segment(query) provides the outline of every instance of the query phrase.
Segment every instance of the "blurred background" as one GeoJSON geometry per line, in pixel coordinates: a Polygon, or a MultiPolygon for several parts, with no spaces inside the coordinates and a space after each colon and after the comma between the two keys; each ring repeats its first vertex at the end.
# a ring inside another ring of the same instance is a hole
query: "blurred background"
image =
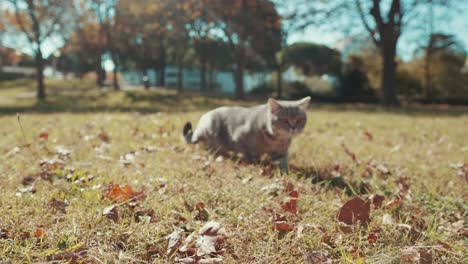
{"type": "Polygon", "coordinates": [[[290,99],[311,95],[314,101],[381,103],[387,105],[399,105],[403,103],[425,103],[468,104],[468,62],[466,54],[468,43],[468,0],[332,0],[328,1],[300,0],[66,0],[3,0],[0,4],[0,98],[0,104],[15,104],[22,98],[34,97],[34,100],[45,101],[65,89],[112,91],[156,90],[174,90],[175,94],[195,93],[240,99],[274,97],[290,99]]]}

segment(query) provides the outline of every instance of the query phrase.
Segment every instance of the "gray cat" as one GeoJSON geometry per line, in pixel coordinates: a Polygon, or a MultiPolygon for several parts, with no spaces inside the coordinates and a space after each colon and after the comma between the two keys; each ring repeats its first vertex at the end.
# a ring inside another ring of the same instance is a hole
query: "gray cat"
{"type": "Polygon", "coordinates": [[[202,116],[194,132],[192,129],[192,124],[188,121],[183,128],[183,134],[187,143],[193,144],[202,142],[211,150],[221,154],[226,154],[231,151],[242,154],[248,161],[252,162],[259,159],[262,155],[266,154],[270,156],[272,160],[279,161],[280,168],[282,172],[286,172],[288,167],[288,151],[292,138],[303,130],[307,120],[306,109],[310,100],[309,96],[297,101],[280,101],[270,98],[266,104],[248,108],[242,107],[221,107],[208,112],[202,116]]]}

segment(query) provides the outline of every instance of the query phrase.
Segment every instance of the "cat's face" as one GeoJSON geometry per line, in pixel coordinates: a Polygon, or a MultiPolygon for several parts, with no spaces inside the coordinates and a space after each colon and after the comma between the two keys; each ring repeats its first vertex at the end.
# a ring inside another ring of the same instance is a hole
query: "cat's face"
{"type": "Polygon", "coordinates": [[[292,136],[302,132],[306,124],[307,119],[306,110],[310,100],[310,97],[306,97],[302,99],[297,101],[278,101],[274,99],[270,98],[268,101],[268,105],[270,110],[271,116],[272,127],[275,134],[292,136]]]}

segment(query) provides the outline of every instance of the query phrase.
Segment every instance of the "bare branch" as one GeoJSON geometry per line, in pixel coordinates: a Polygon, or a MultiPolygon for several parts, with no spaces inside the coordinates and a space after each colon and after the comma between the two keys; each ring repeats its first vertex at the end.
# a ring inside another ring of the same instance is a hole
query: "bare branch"
{"type": "Polygon", "coordinates": [[[375,33],[375,29],[372,29],[369,24],[365,16],[360,0],[355,0],[356,2],[356,4],[360,18],[364,25],[364,26],[369,33],[372,39],[377,46],[380,46],[381,42],[381,40],[376,38],[375,33]]]}
{"type": "Polygon", "coordinates": [[[20,10],[18,6],[17,1],[13,0],[10,0],[11,4],[12,2],[15,8],[15,17],[21,30],[26,36],[30,42],[34,42],[34,36],[31,36],[29,31],[27,30],[25,25],[22,19],[20,14],[20,10]]]}

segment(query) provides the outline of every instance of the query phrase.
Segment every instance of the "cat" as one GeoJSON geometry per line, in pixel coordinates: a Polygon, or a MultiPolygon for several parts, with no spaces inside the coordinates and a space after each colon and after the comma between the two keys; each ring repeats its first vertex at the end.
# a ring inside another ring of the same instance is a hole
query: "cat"
{"type": "Polygon", "coordinates": [[[226,154],[230,152],[241,153],[247,161],[253,162],[259,159],[262,155],[266,154],[274,161],[279,161],[280,170],[282,173],[288,171],[288,151],[292,138],[303,131],[307,121],[306,109],[310,101],[310,96],[297,101],[280,101],[270,98],[266,104],[256,106],[247,108],[243,107],[220,107],[206,113],[201,117],[195,131],[192,130],[192,124],[188,121],[183,128],[183,135],[187,143],[192,144],[202,142],[211,150],[221,154],[226,154]]]}

